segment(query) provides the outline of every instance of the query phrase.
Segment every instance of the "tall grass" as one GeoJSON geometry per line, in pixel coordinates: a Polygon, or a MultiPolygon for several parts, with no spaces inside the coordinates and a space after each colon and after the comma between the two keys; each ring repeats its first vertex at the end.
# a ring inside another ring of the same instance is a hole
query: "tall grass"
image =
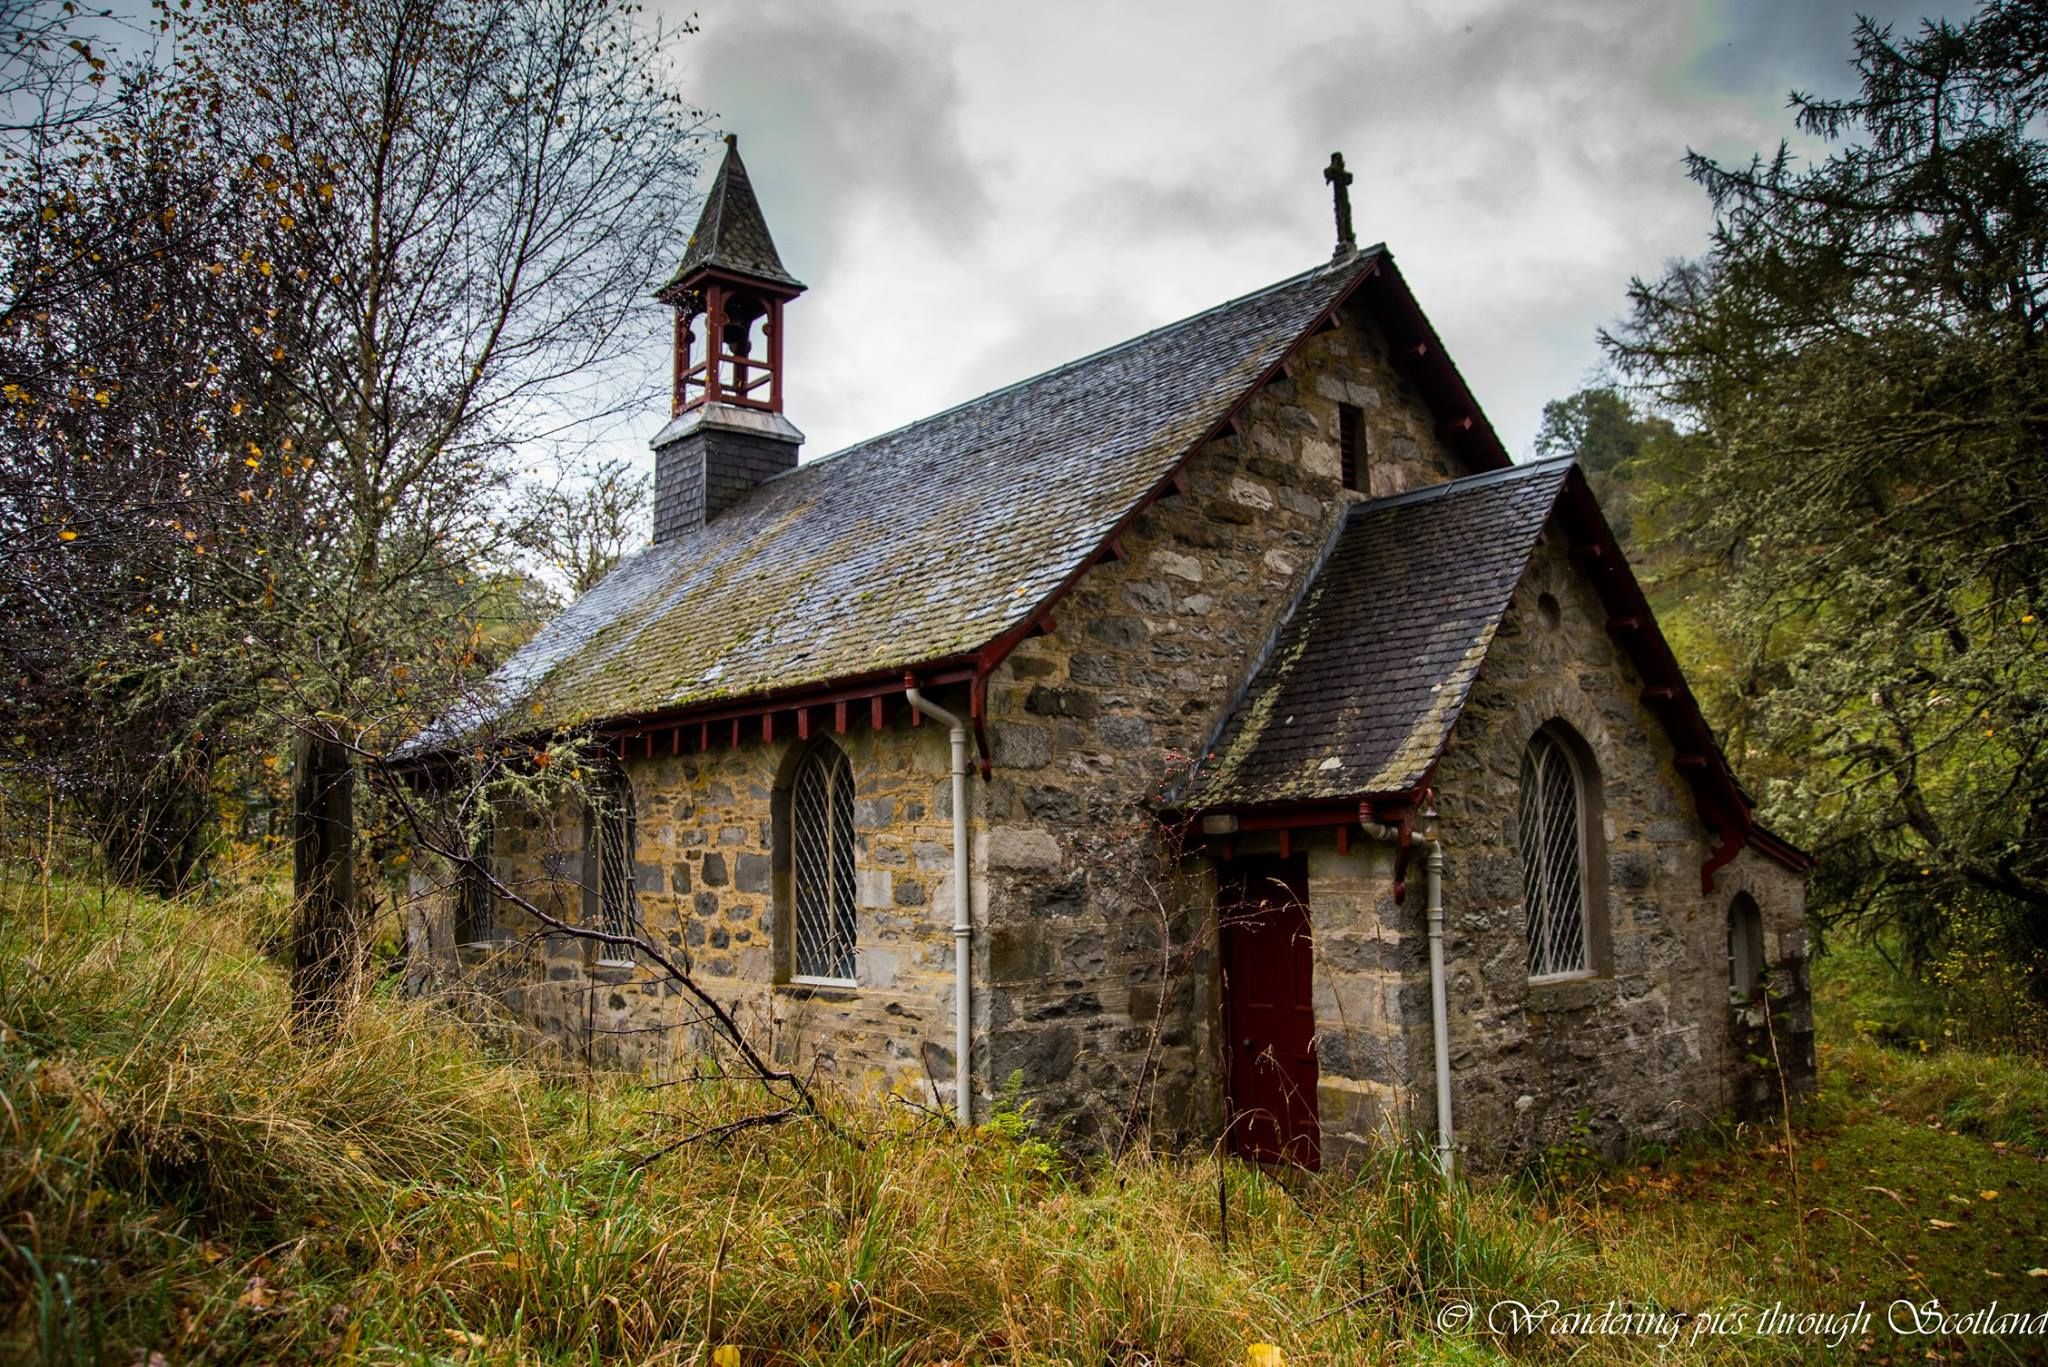
{"type": "Polygon", "coordinates": [[[1224,1163],[1230,1239],[1219,1231],[1215,1156],[1140,1154],[1076,1167],[1060,1162],[1017,1116],[968,1136],[900,1107],[833,1097],[842,1135],[799,1123],[633,1163],[674,1135],[751,1104],[743,1087],[648,1090],[623,1077],[552,1074],[532,1060],[493,1058],[463,1028],[429,1006],[378,996],[334,1045],[306,1048],[288,1030],[283,973],[250,946],[277,912],[259,889],[178,903],[60,883],[45,920],[38,890],[0,889],[0,1286],[12,1306],[0,1352],[48,1362],[434,1358],[486,1361],[707,1361],[713,1347],[738,1346],[744,1362],[1204,1362],[1240,1360],[1251,1341],[1282,1343],[1296,1361],[1346,1362],[1421,1326],[1439,1297],[1533,1293],[1563,1257],[1558,1239],[1521,1219],[1506,1199],[1443,1186],[1425,1154],[1396,1147],[1349,1173],[1310,1179],[1224,1163]]]}
{"type": "MultiPolygon", "coordinates": [[[[256,886],[173,903],[60,881],[45,913],[40,886],[0,885],[0,1359],[53,1363],[345,1361],[586,1362],[755,1364],[1244,1363],[1251,1343],[1279,1344],[1289,1364],[1490,1360],[1502,1346],[1536,1358],[1648,1361],[1670,1351],[1646,1340],[1500,1341],[1436,1327],[1449,1301],[1706,1306],[1835,1293],[1796,1253],[1797,1212],[1777,1213],[1775,1135],[1733,1134],[1682,1162],[1533,1182],[1443,1183],[1427,1150],[1392,1143],[1345,1170],[1316,1175],[1269,1171],[1205,1153],[1132,1152],[1119,1160],[1065,1161],[1015,1106],[972,1134],[903,1106],[827,1094],[837,1130],[796,1122],[639,1161],[681,1136],[759,1107],[741,1083],[658,1088],[485,1044],[451,1013],[380,991],[337,1042],[306,1048],[288,1030],[284,972],[254,946],[275,942],[280,895],[256,886]]],[[[2048,1073],[1959,1051],[1922,1056],[1857,1039],[1832,1056],[1830,1082],[1798,1141],[1815,1183],[1843,1167],[1835,1205],[1908,1184],[1878,1167],[1894,1140],[1939,1131],[1988,1155],[1958,1191],[1999,1184],[2007,1167],[2043,1150],[2048,1073]]],[[[1742,1361],[1800,1356],[1800,1344],[1738,1339],[1687,1350],[1742,1361]]],[[[2011,1193],[1983,1209],[2022,1212],[2011,1193]]]]}

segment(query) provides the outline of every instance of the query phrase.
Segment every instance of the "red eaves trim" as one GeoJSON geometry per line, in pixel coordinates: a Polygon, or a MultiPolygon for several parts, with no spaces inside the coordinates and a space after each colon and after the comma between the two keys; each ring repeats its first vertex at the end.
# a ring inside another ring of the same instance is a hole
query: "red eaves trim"
{"type": "MultiPolygon", "coordinates": [[[[762,694],[738,701],[728,701],[614,718],[597,727],[597,734],[606,738],[648,735],[686,726],[701,727],[716,723],[764,720],[764,734],[772,734],[772,718],[775,714],[794,713],[810,708],[833,707],[860,700],[877,700],[903,692],[905,671],[893,670],[881,674],[846,676],[807,688],[762,694]]],[[[925,688],[971,681],[976,674],[972,664],[954,656],[911,671],[925,688]]]]}
{"type": "Polygon", "coordinates": [[[1607,613],[1613,638],[1630,659],[1644,683],[1642,699],[1659,717],[1678,755],[1679,769],[1694,791],[1697,810],[1703,822],[1717,829],[1719,842],[1702,867],[1702,894],[1713,891],[1713,875],[1747,846],[1795,871],[1803,871],[1813,863],[1807,854],[1756,825],[1753,802],[1737,781],[1636,579],[1581,470],[1574,465],[1565,482],[1556,509],[1572,541],[1573,556],[1592,583],[1607,613]]]}

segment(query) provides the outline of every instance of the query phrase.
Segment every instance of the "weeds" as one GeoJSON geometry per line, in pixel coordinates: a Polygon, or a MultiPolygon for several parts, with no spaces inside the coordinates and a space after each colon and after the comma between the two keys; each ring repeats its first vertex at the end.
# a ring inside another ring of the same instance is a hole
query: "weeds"
{"type": "MultiPolygon", "coordinates": [[[[1276,1344],[1286,1362],[1339,1364],[1403,1354],[1481,1361],[1499,1344],[1435,1328],[1445,1302],[1623,1301],[1688,1306],[1802,1293],[1792,1211],[1772,1203],[1783,1186],[1783,1145],[1753,1130],[1620,1169],[1574,1165],[1537,1183],[1443,1181],[1425,1147],[1390,1145],[1350,1168],[1312,1175],[1136,1150],[1115,1159],[1067,1162],[1014,1088],[981,1129],[965,1134],[909,1110],[821,1093],[835,1124],[739,1130],[635,1163],[675,1134],[744,1117],[759,1099],[744,1083],[650,1090],[623,1076],[566,1071],[546,1057],[493,1057],[471,1033],[423,1006],[376,997],[332,1047],[308,1051],[292,1040],[282,971],[249,946],[276,914],[261,886],[172,904],[58,881],[46,935],[34,886],[0,904],[0,1293],[13,1308],[0,1328],[0,1356],[45,1362],[374,1360],[818,1364],[962,1362],[1140,1364],[1243,1362],[1252,1343],[1276,1344]],[[1227,1246],[1218,1223],[1218,1173],[1231,1225],[1227,1246]]],[[[2048,1082],[2012,1061],[1899,1054],[1860,1040],[1828,1060],[1823,1103],[1800,1126],[1799,1160],[1855,1168],[1803,1176],[1832,1233],[1815,1248],[1845,1287],[1879,1267],[1952,1295],[1935,1266],[1904,1261],[1931,1214],[1951,1225],[1956,1274],[1999,1258],[2000,1218],[2034,1218],[2017,1148],[2048,1113],[2048,1082]],[[1867,1186],[1921,1198],[1884,1168],[1892,1144],[1944,1184],[1907,1215],[1867,1186]]],[[[1588,1339],[1574,1350],[1592,1358],[1648,1359],[1652,1346],[1588,1339]]],[[[1783,1347],[1734,1344],[1721,1355],[1738,1361],[1783,1347]]]]}

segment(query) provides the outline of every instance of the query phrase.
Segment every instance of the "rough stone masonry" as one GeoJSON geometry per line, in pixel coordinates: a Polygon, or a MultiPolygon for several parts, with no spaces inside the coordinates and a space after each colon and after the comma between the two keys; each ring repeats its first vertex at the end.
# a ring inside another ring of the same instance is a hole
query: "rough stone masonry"
{"type": "MultiPolygon", "coordinates": [[[[1436,414],[1392,360],[1392,343],[1370,310],[1352,303],[1305,343],[1121,536],[1062,599],[1050,630],[1023,641],[989,677],[985,726],[993,767],[970,787],[972,868],[952,867],[947,737],[893,704],[878,729],[858,707],[847,730],[764,739],[758,726],[704,753],[628,757],[637,910],[647,935],[688,954],[696,977],[781,1059],[842,1084],[948,1104],[964,1068],[952,1054],[952,878],[969,878],[974,928],[974,1055],[965,1070],[983,1102],[1014,1085],[1035,1102],[1034,1115],[1078,1144],[1107,1142],[1135,1120],[1166,1135],[1213,1136],[1226,1106],[1216,1056],[1224,1002],[1214,943],[1220,847],[1162,841],[1148,814],[1219,730],[1355,504],[1472,474],[1446,446],[1436,414]],[[809,746],[840,745],[854,772],[857,971],[851,988],[791,982],[789,780],[809,746]],[[1340,487],[1340,404],[1363,414],[1364,488],[1340,487]]],[[[1581,1137],[1604,1146],[1666,1136],[1777,1093],[1754,1060],[1775,1050],[1795,1092],[1812,1076],[1800,874],[1746,851],[1702,894],[1699,869],[1712,848],[1671,744],[1559,535],[1548,535],[1517,586],[1434,777],[1446,863],[1453,1088],[1461,1142],[1490,1162],[1581,1137]],[[1522,748],[1546,725],[1576,736],[1587,773],[1590,977],[1545,985],[1528,981],[1516,791],[1522,748]],[[1730,1002],[1728,906],[1740,894],[1762,910],[1771,966],[1767,1001],[1730,1002]]],[[[1325,830],[1300,834],[1314,942],[1317,1097],[1325,1157],[1378,1140],[1392,1124],[1428,1129],[1434,1115],[1428,977],[1419,897],[1395,901],[1392,849],[1325,830]]],[[[491,945],[455,946],[450,894],[423,880],[411,927],[423,979],[482,982],[516,1022],[576,1055],[661,1076],[690,1070],[708,1046],[684,998],[642,964],[604,962],[594,945],[499,916],[491,945]]],[[[500,813],[489,858],[498,877],[568,920],[581,914],[583,812],[568,804],[500,813]]],[[[1278,849],[1278,835],[1244,835],[1232,854],[1278,849]]],[[[971,700],[962,687],[935,690],[940,704],[964,714],[971,700]]]]}

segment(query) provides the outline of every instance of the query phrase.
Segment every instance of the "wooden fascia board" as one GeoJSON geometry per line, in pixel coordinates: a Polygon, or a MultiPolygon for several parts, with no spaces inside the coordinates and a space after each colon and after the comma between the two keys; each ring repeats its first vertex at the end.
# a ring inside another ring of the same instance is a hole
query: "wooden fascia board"
{"type": "Polygon", "coordinates": [[[1694,792],[1701,819],[1720,827],[1724,843],[1709,862],[1708,876],[1746,843],[1797,872],[1811,866],[1808,855],[1755,825],[1752,802],[1739,784],[1646,598],[1579,467],[1574,466],[1567,478],[1560,502],[1574,546],[1598,551],[1582,558],[1582,565],[1610,619],[1636,618],[1636,627],[1610,636],[1630,659],[1646,687],[1660,690],[1658,705],[1652,708],[1678,752],[1701,755],[1706,763],[1681,769],[1694,792]]]}
{"type": "Polygon", "coordinates": [[[1239,818],[1241,829],[1301,828],[1357,823],[1364,819],[1393,820],[1422,806],[1427,789],[1418,788],[1397,792],[1356,794],[1344,797],[1286,801],[1201,804],[1167,809],[1161,812],[1161,820],[1197,821],[1203,817],[1227,815],[1239,818]]]}
{"type": "Polygon", "coordinates": [[[911,668],[845,677],[805,688],[650,713],[612,718],[594,728],[598,735],[609,737],[632,736],[677,726],[757,719],[766,715],[902,693],[906,672],[918,677],[922,686],[940,686],[970,681],[975,673],[971,660],[954,657],[911,668]]]}
{"type": "MultiPolygon", "coordinates": [[[[1374,293],[1383,293],[1405,325],[1405,343],[1422,342],[1423,354],[1402,357],[1399,343],[1392,347],[1403,369],[1415,378],[1426,402],[1443,421],[1455,424],[1469,418],[1469,426],[1456,433],[1459,456],[1482,469],[1506,468],[1514,462],[1402,275],[1389,252],[1382,251],[1376,263],[1374,293]]],[[[1396,342],[1393,330],[1388,328],[1389,342],[1396,342]]]]}
{"type": "Polygon", "coordinates": [[[655,295],[658,302],[675,305],[685,293],[699,289],[709,283],[716,283],[729,289],[750,290],[765,296],[788,302],[805,292],[803,286],[792,287],[788,282],[774,281],[714,266],[700,267],[684,280],[665,287],[655,295]]]}

